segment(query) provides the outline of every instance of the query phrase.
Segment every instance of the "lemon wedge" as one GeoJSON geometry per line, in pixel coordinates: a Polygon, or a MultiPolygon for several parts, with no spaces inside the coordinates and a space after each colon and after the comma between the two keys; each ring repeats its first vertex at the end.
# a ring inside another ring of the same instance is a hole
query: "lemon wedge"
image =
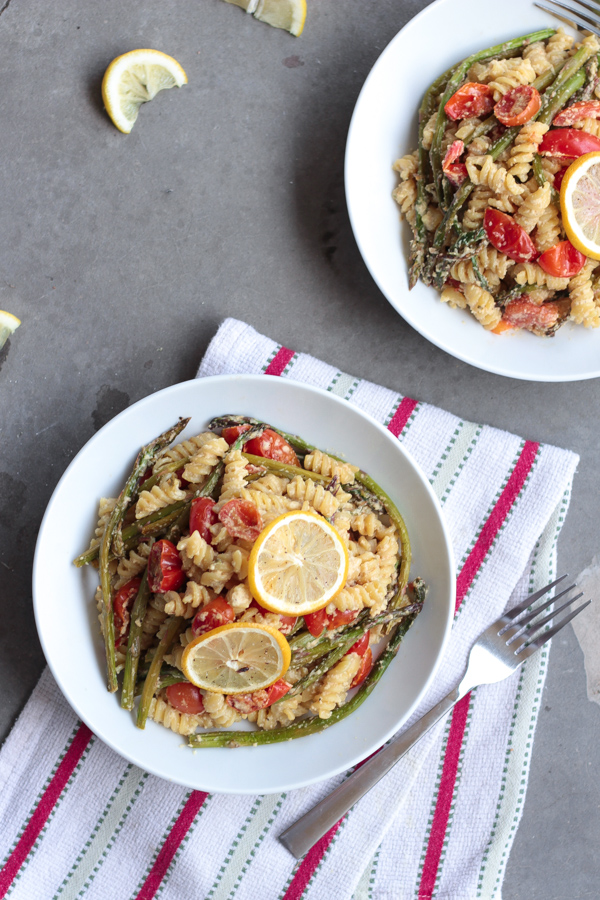
{"type": "Polygon", "coordinates": [[[15,316],[5,311],[0,310],[0,351],[8,339],[21,324],[20,320],[15,316]]]}
{"type": "Polygon", "coordinates": [[[141,104],[153,99],[159,91],[186,84],[188,79],[184,70],[174,58],[154,49],[137,49],[124,54],[114,59],[107,68],[102,83],[102,96],[106,110],[116,127],[124,133],[130,133],[137,118],[141,104]]]}
{"type": "Polygon", "coordinates": [[[286,30],[295,36],[299,36],[303,30],[307,13],[306,0],[225,0],[240,7],[258,19],[274,27],[286,30]]]}
{"type": "Polygon", "coordinates": [[[579,251],[596,260],[600,260],[600,150],[583,155],[575,160],[566,171],[561,185],[560,201],[563,224],[569,240],[579,251]]]}
{"type": "Polygon", "coordinates": [[[335,528],[315,513],[290,511],[277,518],[264,529],[254,543],[249,559],[248,578],[251,592],[260,605],[271,611],[287,616],[297,616],[317,611],[327,605],[343,587],[347,578],[348,566],[348,555],[345,545],[335,528]]]}
{"type": "Polygon", "coordinates": [[[291,657],[290,647],[284,636],[276,629],[269,626],[234,622],[215,629],[192,640],[186,647],[182,656],[182,670],[190,682],[202,689],[218,693],[233,694],[251,692],[269,687],[287,671],[291,657]]]}

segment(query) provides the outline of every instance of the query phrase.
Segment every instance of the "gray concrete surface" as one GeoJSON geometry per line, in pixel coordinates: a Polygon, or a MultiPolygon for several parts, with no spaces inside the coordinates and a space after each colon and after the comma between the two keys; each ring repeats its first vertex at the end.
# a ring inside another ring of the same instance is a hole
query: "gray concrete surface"
{"type": "MultiPolygon", "coordinates": [[[[522,383],[479,372],[429,345],[396,315],[370,279],[353,240],[345,208],[342,165],[347,127],[361,84],[386,43],[424,2],[310,2],[306,31],[299,40],[258,23],[220,0],[148,0],[144,3],[8,0],[0,12],[0,185],[0,306],[18,315],[24,323],[0,357],[0,669],[3,692],[0,738],[4,738],[45,665],[33,622],[29,582],[35,539],[43,510],[65,466],[90,436],[117,412],[150,392],[193,376],[204,349],[224,315],[241,317],[286,345],[312,353],[342,368],[477,421],[487,421],[528,437],[571,447],[582,455],[571,507],[560,545],[560,564],[578,573],[599,549],[597,516],[599,390],[597,381],[559,385],[522,383]],[[100,81],[108,61],[121,52],[140,46],[156,47],[175,56],[188,72],[189,86],[163,94],[143,109],[132,135],[124,136],[115,130],[101,108],[100,81]]],[[[600,709],[587,701],[581,653],[571,631],[555,643],[535,747],[529,793],[505,882],[504,900],[581,900],[599,896],[600,709]]]]}

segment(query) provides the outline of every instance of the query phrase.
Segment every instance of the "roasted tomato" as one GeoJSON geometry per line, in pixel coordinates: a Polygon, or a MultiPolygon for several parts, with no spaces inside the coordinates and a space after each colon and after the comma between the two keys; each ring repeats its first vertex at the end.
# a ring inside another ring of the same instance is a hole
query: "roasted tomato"
{"type": "Polygon", "coordinates": [[[244,694],[228,695],[226,698],[226,702],[235,709],[244,714],[248,714],[268,707],[287,693],[292,686],[281,678],[268,688],[244,694]]]}
{"type": "Polygon", "coordinates": [[[457,163],[456,160],[460,158],[464,150],[464,143],[460,139],[451,143],[446,152],[442,165],[443,172],[451,183],[456,186],[460,186],[467,177],[467,169],[465,163],[457,163]]]}
{"type": "Polygon", "coordinates": [[[539,92],[530,85],[520,85],[508,91],[496,104],[494,108],[494,114],[501,123],[507,126],[513,126],[525,124],[538,112],[541,106],[541,98],[539,92]]]}
{"type": "Polygon", "coordinates": [[[334,612],[327,615],[327,630],[333,630],[337,628],[350,623],[358,616],[359,610],[345,610],[343,611],[337,610],[334,612]]]}
{"type": "Polygon", "coordinates": [[[148,583],[151,591],[162,593],[172,590],[177,591],[185,581],[185,575],[176,546],[165,538],[153,544],[148,560],[148,583]]]}
{"type": "Polygon", "coordinates": [[[517,298],[509,303],[504,311],[502,320],[515,327],[530,330],[546,331],[556,323],[560,314],[559,306],[552,302],[543,304],[539,306],[534,304],[523,298],[517,298]]]}
{"type": "Polygon", "coordinates": [[[560,111],[553,119],[552,125],[561,127],[566,126],[570,126],[584,118],[600,118],[600,101],[597,100],[593,101],[586,101],[578,102],[560,111]]]}
{"type": "Polygon", "coordinates": [[[538,252],[532,240],[525,230],[509,215],[493,208],[487,208],[484,217],[484,228],[489,241],[496,249],[518,262],[530,261],[537,257],[538,252]]]}
{"type": "Polygon", "coordinates": [[[119,647],[126,641],[128,636],[131,610],[141,584],[141,578],[137,577],[132,579],[120,588],[113,599],[113,613],[115,633],[115,646],[119,647]]]}
{"type": "MultiPolygon", "coordinates": [[[[243,448],[250,454],[283,462],[291,465],[298,466],[299,462],[293,447],[282,436],[270,429],[266,429],[261,435],[248,441],[243,448]]],[[[243,433],[249,429],[251,425],[239,425],[223,429],[222,436],[230,445],[243,433]]]]}
{"type": "Polygon", "coordinates": [[[539,154],[559,158],[574,159],[590,152],[600,151],[600,139],[582,130],[567,128],[559,129],[552,129],[546,133],[539,147],[539,154]]]}
{"type": "Polygon", "coordinates": [[[193,499],[191,506],[189,524],[190,533],[198,531],[201,536],[207,543],[211,542],[212,535],[209,527],[217,522],[218,518],[213,509],[215,505],[215,501],[207,497],[193,499]]]}
{"type": "Polygon", "coordinates": [[[354,643],[347,653],[356,653],[363,657],[369,647],[369,643],[370,635],[368,631],[354,643]]]}
{"type": "Polygon", "coordinates": [[[537,261],[541,268],[551,276],[560,277],[571,277],[579,273],[583,267],[586,259],[585,255],[575,248],[567,239],[559,242],[541,254],[537,261]]]}
{"type": "Polygon", "coordinates": [[[166,687],[166,693],[169,704],[182,713],[187,714],[196,715],[201,714],[204,710],[203,698],[200,689],[188,682],[180,682],[166,687]]]}
{"type": "Polygon", "coordinates": [[[445,113],[451,120],[457,120],[472,117],[486,116],[494,109],[493,90],[487,85],[476,83],[466,83],[454,93],[444,106],[445,113]]]}
{"type": "Polygon", "coordinates": [[[304,617],[304,622],[310,634],[316,637],[319,636],[327,625],[328,621],[328,616],[324,608],[313,613],[305,614],[304,617]]]}
{"type": "Polygon", "coordinates": [[[349,687],[353,688],[358,687],[365,679],[371,670],[373,665],[373,661],[371,648],[368,647],[361,660],[361,665],[349,687]]]}
{"type": "Polygon", "coordinates": [[[259,510],[252,501],[235,498],[223,504],[218,514],[219,519],[232,537],[250,541],[256,540],[263,527],[262,521],[259,510]]]}
{"type": "Polygon", "coordinates": [[[233,621],[235,617],[234,611],[231,605],[222,597],[218,597],[209,602],[197,613],[192,622],[192,630],[195,636],[211,631],[216,628],[229,623],[233,621]]]}

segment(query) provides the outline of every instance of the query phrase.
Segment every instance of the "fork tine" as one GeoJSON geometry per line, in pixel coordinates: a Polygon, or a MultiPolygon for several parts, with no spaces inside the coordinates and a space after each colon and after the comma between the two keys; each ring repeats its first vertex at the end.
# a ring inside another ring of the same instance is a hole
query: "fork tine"
{"type": "MultiPolygon", "coordinates": [[[[574,9],[559,2],[559,0],[547,0],[547,2],[560,9],[564,10],[572,21],[581,29],[589,30],[600,37],[600,22],[594,20],[574,9]]],[[[554,9],[539,3],[534,3],[535,6],[553,15],[557,15],[554,9]]],[[[565,17],[558,15],[559,19],[565,17]]]]}
{"type": "Polygon", "coordinates": [[[521,659],[527,658],[539,649],[560,631],[566,625],[588,606],[592,603],[591,599],[584,603],[579,607],[534,640],[527,643],[521,648],[514,652],[521,659]]]}
{"type": "Polygon", "coordinates": [[[573,585],[568,591],[562,593],[556,597],[551,599],[548,603],[532,612],[527,618],[527,622],[521,620],[517,625],[523,625],[522,629],[511,637],[507,642],[507,646],[514,642],[518,638],[524,638],[523,645],[527,642],[528,635],[539,632],[538,630],[554,618],[561,612],[577,600],[583,596],[583,591],[569,599],[559,607],[552,610],[549,614],[539,621],[535,623],[527,633],[523,634],[526,630],[527,624],[535,618],[539,613],[543,611],[550,605],[574,587],[573,585]]]}
{"type": "MultiPolygon", "coordinates": [[[[519,627],[523,628],[531,623],[537,616],[559,600],[568,593],[575,588],[575,583],[558,594],[549,598],[540,604],[516,622],[515,625],[509,626],[499,633],[500,635],[509,628],[513,629],[519,627]]],[[[574,597],[569,600],[566,605],[573,602],[578,597],[574,597]]],[[[516,632],[510,640],[514,640],[520,632],[516,632]]]]}
{"type": "Polygon", "coordinates": [[[568,577],[568,573],[566,573],[557,579],[541,589],[540,589],[529,596],[522,602],[509,611],[504,614],[504,618],[511,620],[515,619],[522,613],[532,604],[555,586],[568,577]]]}

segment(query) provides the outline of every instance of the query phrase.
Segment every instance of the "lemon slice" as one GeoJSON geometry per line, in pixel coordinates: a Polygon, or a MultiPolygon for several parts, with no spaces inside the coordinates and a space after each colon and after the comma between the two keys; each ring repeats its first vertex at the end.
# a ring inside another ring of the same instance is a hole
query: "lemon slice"
{"type": "Polygon", "coordinates": [[[266,688],[282,677],[289,667],[291,654],[288,642],[278,630],[269,626],[235,622],[217,628],[192,640],[187,646],[182,656],[182,670],[190,682],[202,689],[218,693],[235,694],[255,691],[266,688]]]}
{"type": "Polygon", "coordinates": [[[125,134],[130,132],[137,118],[141,104],[153,99],[159,91],[176,86],[180,87],[187,83],[187,76],[181,65],[173,58],[155,49],[139,49],[128,52],[114,59],[107,68],[102,83],[102,96],[106,110],[116,127],[125,134]]]}
{"type": "Polygon", "coordinates": [[[247,12],[252,14],[258,19],[274,27],[286,30],[295,36],[299,36],[303,30],[307,11],[306,0],[225,0],[242,8],[247,12]]]}
{"type": "Polygon", "coordinates": [[[0,351],[8,339],[21,324],[20,320],[15,316],[5,311],[0,310],[0,351]]]}
{"type": "Polygon", "coordinates": [[[583,155],[575,160],[567,170],[561,183],[560,201],[563,223],[568,238],[579,251],[594,259],[600,260],[600,150],[583,155]]]}
{"type": "Polygon", "coordinates": [[[314,513],[292,511],[277,518],[262,531],[253,546],[249,559],[248,575],[251,592],[260,604],[271,611],[288,616],[297,616],[317,611],[327,605],[345,585],[348,569],[348,554],[345,546],[337,531],[323,518],[314,513]]]}

